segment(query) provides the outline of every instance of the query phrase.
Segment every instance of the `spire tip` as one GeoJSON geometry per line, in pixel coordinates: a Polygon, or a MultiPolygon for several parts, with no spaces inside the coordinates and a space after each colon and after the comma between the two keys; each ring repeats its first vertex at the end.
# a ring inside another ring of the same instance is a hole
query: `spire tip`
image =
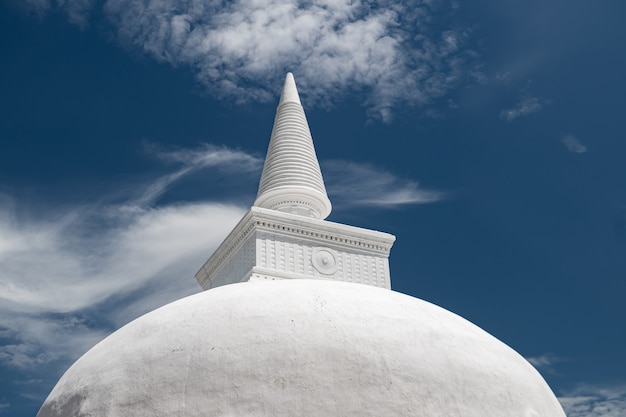
{"type": "Polygon", "coordinates": [[[294,77],[292,73],[288,72],[285,79],[284,85],[279,104],[286,102],[294,102],[298,104],[301,104],[294,77]]]}

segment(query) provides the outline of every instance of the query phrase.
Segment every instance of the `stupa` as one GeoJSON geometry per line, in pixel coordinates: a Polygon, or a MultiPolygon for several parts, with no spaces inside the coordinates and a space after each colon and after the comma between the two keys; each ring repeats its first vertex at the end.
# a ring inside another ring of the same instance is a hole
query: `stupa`
{"type": "Polygon", "coordinates": [[[468,321],[438,306],[391,290],[388,257],[395,238],[389,234],[325,221],[331,210],[310,133],[292,74],[288,73],[278,109],[255,204],[195,276],[205,291],[179,300],[144,315],[112,334],[81,357],[63,376],[41,407],[37,417],[308,416],[525,417],[565,417],[559,402],[539,373],[517,352],[468,321]]]}

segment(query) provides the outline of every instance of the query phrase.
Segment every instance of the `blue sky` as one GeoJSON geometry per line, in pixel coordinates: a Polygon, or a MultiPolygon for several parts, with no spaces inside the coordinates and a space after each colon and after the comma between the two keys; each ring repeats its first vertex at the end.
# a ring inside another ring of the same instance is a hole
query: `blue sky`
{"type": "Polygon", "coordinates": [[[200,291],[192,276],[253,201],[285,72],[294,71],[334,209],[328,220],[386,231],[398,236],[390,258],[393,288],[444,307],[479,325],[518,351],[536,365],[559,397],[570,417],[616,417],[626,415],[626,198],[626,145],[623,114],[626,107],[626,3],[620,0],[476,1],[413,0],[404,2],[259,0],[252,2],[205,0],[0,0],[0,393],[0,417],[34,415],[64,370],[98,340],[139,315],[175,299],[200,291]]]}

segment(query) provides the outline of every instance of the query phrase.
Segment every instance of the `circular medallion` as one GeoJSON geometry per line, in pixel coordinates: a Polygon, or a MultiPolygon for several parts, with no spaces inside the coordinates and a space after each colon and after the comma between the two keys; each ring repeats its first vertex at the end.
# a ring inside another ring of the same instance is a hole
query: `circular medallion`
{"type": "Polygon", "coordinates": [[[314,248],[312,256],[312,263],[315,269],[322,274],[327,275],[331,275],[335,273],[337,269],[337,264],[336,257],[334,253],[331,249],[323,248],[314,248]]]}

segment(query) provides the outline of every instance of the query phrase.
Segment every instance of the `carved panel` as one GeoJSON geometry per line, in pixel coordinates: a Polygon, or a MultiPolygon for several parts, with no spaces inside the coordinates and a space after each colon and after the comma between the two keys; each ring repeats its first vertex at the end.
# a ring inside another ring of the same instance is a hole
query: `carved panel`
{"type": "Polygon", "coordinates": [[[231,257],[224,262],[220,270],[215,275],[211,283],[211,287],[214,287],[230,283],[240,282],[255,264],[255,248],[256,244],[255,239],[251,237],[241,245],[235,253],[233,253],[231,257]]]}

